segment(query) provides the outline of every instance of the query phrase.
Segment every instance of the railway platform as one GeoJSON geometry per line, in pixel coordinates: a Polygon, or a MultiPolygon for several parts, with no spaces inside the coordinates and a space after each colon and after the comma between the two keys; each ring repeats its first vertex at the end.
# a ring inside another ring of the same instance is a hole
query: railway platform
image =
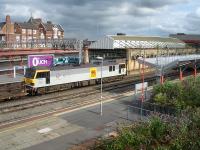
{"type": "Polygon", "coordinates": [[[4,84],[15,83],[22,82],[23,80],[23,75],[19,74],[17,74],[15,78],[14,78],[12,74],[7,74],[5,75],[0,75],[0,85],[4,84]]]}
{"type": "Polygon", "coordinates": [[[4,98],[9,99],[15,97],[21,96],[25,94],[23,91],[24,87],[23,89],[23,75],[17,74],[16,73],[15,79],[12,74],[7,74],[5,75],[0,75],[0,101],[6,99],[4,98]]]}
{"type": "MultiPolygon", "coordinates": [[[[111,101],[103,104],[103,116],[100,116],[98,111],[99,109],[99,104],[94,105],[73,111],[69,112],[65,112],[52,115],[45,118],[34,120],[6,128],[0,129],[0,144],[2,149],[16,150],[22,149],[29,150],[42,150],[46,149],[51,150],[60,150],[67,149],[71,148],[71,147],[89,139],[107,135],[120,123],[127,121],[126,114],[127,116],[126,107],[127,103],[131,102],[133,97],[129,95],[128,97],[123,98],[119,100],[111,101]]],[[[132,114],[132,118],[136,120],[136,119],[141,118],[136,114],[132,114]]]]}

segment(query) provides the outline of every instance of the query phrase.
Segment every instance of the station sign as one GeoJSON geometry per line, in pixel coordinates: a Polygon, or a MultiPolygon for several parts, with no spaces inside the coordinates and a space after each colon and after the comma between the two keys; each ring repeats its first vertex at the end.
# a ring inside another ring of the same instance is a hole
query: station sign
{"type": "Polygon", "coordinates": [[[29,55],[28,58],[28,67],[29,67],[44,66],[49,67],[53,65],[54,57],[54,55],[29,55]]]}
{"type": "Polygon", "coordinates": [[[148,86],[148,82],[143,82],[145,83],[141,83],[135,84],[135,91],[141,91],[143,87],[144,90],[146,90],[148,86]]]}
{"type": "Polygon", "coordinates": [[[94,66],[93,68],[90,68],[90,77],[91,79],[96,78],[97,74],[97,70],[94,66]]]}

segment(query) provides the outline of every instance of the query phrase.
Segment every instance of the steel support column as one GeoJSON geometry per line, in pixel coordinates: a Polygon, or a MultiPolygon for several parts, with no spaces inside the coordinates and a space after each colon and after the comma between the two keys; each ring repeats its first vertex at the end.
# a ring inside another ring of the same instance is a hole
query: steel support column
{"type": "Polygon", "coordinates": [[[194,70],[194,76],[196,79],[197,73],[197,68],[195,63],[194,70]]]}
{"type": "Polygon", "coordinates": [[[183,72],[181,67],[180,66],[179,71],[180,73],[179,78],[182,82],[183,79],[183,72]]]}
{"type": "Polygon", "coordinates": [[[164,82],[164,76],[162,74],[160,77],[160,83],[163,84],[164,82]]]}

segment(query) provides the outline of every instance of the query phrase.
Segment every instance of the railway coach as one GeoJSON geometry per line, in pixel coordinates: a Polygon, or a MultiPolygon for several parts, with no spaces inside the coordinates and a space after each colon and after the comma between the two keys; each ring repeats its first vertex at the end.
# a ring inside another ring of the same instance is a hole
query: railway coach
{"type": "MultiPolygon", "coordinates": [[[[75,66],[71,66],[67,65],[63,66],[57,66],[49,68],[41,67],[37,67],[27,68],[26,73],[24,78],[26,91],[31,95],[42,94],[68,89],[70,89],[76,87],[81,87],[91,85],[99,84],[101,80],[101,64],[84,64],[86,65],[75,66]]],[[[126,64],[124,63],[120,63],[108,62],[110,63],[105,63],[102,67],[102,72],[103,82],[110,82],[121,79],[126,75],[126,64]]]]}

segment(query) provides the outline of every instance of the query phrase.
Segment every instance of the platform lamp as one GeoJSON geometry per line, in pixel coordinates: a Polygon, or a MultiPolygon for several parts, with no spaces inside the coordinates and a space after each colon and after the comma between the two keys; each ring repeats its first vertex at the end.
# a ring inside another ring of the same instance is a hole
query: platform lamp
{"type": "Polygon", "coordinates": [[[103,113],[102,110],[102,85],[103,87],[102,82],[102,72],[103,74],[102,70],[103,66],[103,62],[104,58],[102,57],[96,57],[96,59],[101,60],[101,93],[100,106],[100,113],[101,117],[103,113]]]}

